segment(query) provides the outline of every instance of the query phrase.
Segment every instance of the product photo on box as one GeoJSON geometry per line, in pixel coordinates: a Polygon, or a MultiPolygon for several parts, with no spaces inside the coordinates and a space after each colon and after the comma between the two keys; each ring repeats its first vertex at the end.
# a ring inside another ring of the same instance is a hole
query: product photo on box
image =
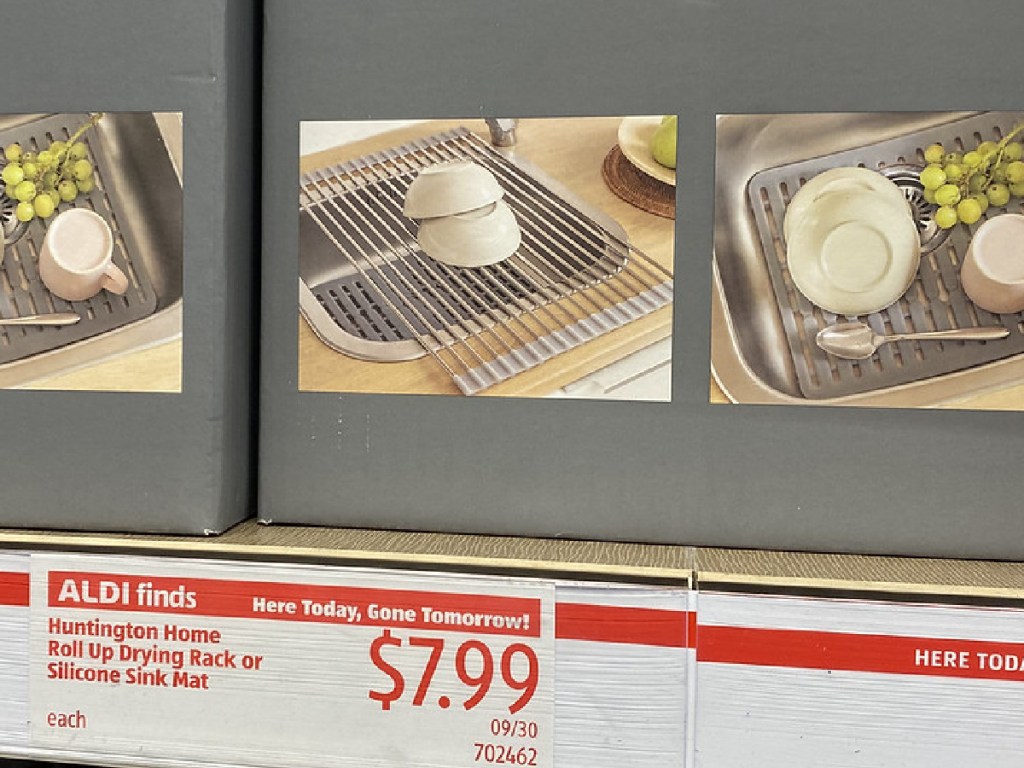
{"type": "MultiPolygon", "coordinates": [[[[569,397],[587,390],[573,383],[607,366],[606,359],[621,363],[658,340],[670,349],[674,174],[665,166],[661,220],[620,200],[602,176],[619,133],[660,122],[660,118],[600,118],[479,120],[382,122],[304,122],[300,182],[299,307],[305,322],[300,325],[299,390],[312,391],[443,394],[497,393],[514,396],[556,392],[569,397]],[[352,149],[346,137],[380,131],[377,141],[352,149]],[[580,193],[614,213],[615,219],[584,201],[580,193]],[[315,152],[308,150],[327,141],[334,146],[315,152]]],[[[670,399],[670,376],[662,384],[645,399],[670,399]]]]}

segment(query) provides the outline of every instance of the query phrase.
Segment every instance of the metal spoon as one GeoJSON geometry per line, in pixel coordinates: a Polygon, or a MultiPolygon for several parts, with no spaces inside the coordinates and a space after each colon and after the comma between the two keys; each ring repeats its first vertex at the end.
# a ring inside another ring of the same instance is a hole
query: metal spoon
{"type": "Polygon", "coordinates": [[[40,325],[41,326],[63,326],[72,325],[78,323],[81,318],[78,314],[72,313],[50,313],[46,314],[39,314],[29,315],[11,318],[0,318],[0,326],[40,325]]]}
{"type": "Polygon", "coordinates": [[[1001,326],[959,329],[886,335],[878,334],[865,323],[857,321],[834,324],[823,329],[816,336],[816,344],[826,352],[845,359],[867,359],[883,344],[905,340],[993,340],[1007,337],[1011,331],[1001,326]]]}

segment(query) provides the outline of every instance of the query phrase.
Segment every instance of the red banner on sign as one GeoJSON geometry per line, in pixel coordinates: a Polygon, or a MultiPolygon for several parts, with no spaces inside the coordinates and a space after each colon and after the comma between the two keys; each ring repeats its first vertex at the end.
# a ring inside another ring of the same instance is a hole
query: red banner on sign
{"type": "Polygon", "coordinates": [[[555,609],[555,639],[563,639],[682,648],[692,648],[695,625],[695,613],[685,611],[587,604],[557,603],[555,609]]]}
{"type": "Polygon", "coordinates": [[[698,631],[697,662],[789,668],[918,675],[981,679],[1024,681],[1024,643],[932,638],[816,631],[700,625],[698,631]]]}
{"type": "Polygon", "coordinates": [[[256,619],[450,631],[528,637],[541,637],[541,600],[490,595],[231,580],[63,571],[51,571],[48,576],[48,601],[49,607],[256,619]]]}
{"type": "Polygon", "coordinates": [[[0,605],[6,606],[25,607],[29,606],[29,574],[12,572],[0,572],[0,605]]]}

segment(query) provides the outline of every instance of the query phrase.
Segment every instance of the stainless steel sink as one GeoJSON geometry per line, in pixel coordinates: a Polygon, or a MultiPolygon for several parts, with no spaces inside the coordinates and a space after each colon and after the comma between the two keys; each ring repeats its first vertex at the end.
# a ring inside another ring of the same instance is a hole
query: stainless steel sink
{"type": "MultiPolygon", "coordinates": [[[[30,386],[30,382],[175,339],[181,336],[183,279],[182,126],[180,114],[108,113],[84,137],[97,170],[97,190],[74,204],[90,206],[106,217],[116,233],[115,262],[129,271],[132,285],[125,297],[101,296],[85,302],[68,303],[50,295],[36,282],[35,263],[45,226],[36,220],[22,238],[5,249],[0,301],[4,312],[27,314],[31,308],[41,312],[76,310],[84,320],[71,330],[30,328],[0,339],[5,349],[0,366],[0,387],[30,386]]],[[[63,137],[83,121],[84,115],[0,115],[0,146],[14,140],[27,144],[63,137]]]]}
{"type": "MultiPolygon", "coordinates": [[[[966,397],[1024,381],[1024,316],[991,316],[957,295],[959,261],[972,233],[960,227],[949,240],[922,258],[922,274],[897,306],[867,318],[881,330],[906,330],[915,324],[921,329],[1000,323],[1011,328],[1011,337],[1003,347],[932,347],[906,344],[861,365],[829,358],[812,346],[813,329],[836,318],[813,307],[793,290],[785,271],[785,247],[777,222],[798,185],[825,168],[857,164],[881,170],[922,164],[922,148],[937,139],[949,148],[997,136],[1024,116],[1011,113],[859,113],[851,114],[729,115],[718,118],[717,135],[712,325],[712,373],[730,400],[747,403],[836,404],[927,407],[953,403],[966,397]],[[770,193],[761,184],[765,176],[777,183],[770,193]],[[842,395],[828,396],[831,386],[842,395]],[[933,268],[935,277],[923,273],[933,268]]],[[[920,222],[924,241],[926,222],[920,222]]],[[[1019,200],[1009,210],[1020,210],[1019,200]]]]}

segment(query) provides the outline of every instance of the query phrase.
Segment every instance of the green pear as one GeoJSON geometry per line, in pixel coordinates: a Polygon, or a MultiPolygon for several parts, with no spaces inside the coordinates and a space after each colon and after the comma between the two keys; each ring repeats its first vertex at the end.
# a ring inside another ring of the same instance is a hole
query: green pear
{"type": "Polygon", "coordinates": [[[672,169],[676,169],[677,151],[677,116],[672,115],[663,117],[662,122],[653,134],[650,145],[653,157],[659,164],[672,169]]]}

